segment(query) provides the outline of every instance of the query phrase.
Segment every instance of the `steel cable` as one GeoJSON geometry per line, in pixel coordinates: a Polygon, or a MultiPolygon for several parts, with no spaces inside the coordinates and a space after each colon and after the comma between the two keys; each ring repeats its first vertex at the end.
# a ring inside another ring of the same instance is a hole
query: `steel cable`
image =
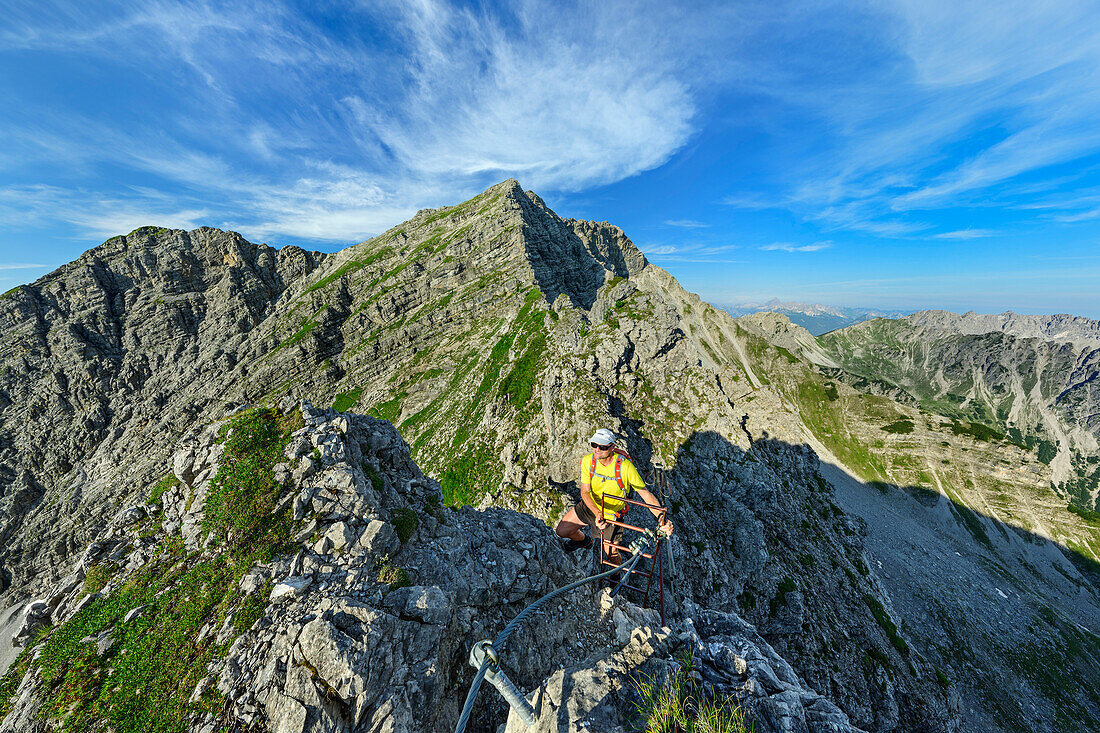
{"type": "MultiPolygon", "coordinates": [[[[584,584],[607,577],[625,568],[624,578],[634,567],[647,547],[643,545],[629,560],[625,560],[620,565],[598,574],[587,577],[546,594],[525,608],[498,634],[492,645],[494,649],[502,648],[507,640],[523,620],[545,603],[584,584]]],[[[455,733],[464,733],[479,689],[487,671],[490,661],[488,656],[480,666],[470,688],[461,714],[455,729],[455,733]]]]}

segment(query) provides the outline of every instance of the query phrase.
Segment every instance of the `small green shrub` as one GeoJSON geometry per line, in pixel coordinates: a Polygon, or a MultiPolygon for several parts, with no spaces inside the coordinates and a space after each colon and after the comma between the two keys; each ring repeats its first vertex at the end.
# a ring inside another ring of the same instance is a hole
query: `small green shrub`
{"type": "Polygon", "coordinates": [[[909,647],[903,638],[898,634],[897,627],[889,616],[880,602],[868,593],[864,598],[865,603],[869,608],[877,622],[886,634],[891,643],[900,654],[904,657],[908,657],[910,653],[909,647]]]}
{"type": "Polygon", "coordinates": [[[113,562],[102,562],[94,565],[87,571],[82,591],[82,595],[91,595],[99,592],[108,584],[119,568],[118,564],[113,562]]]}
{"type": "Polygon", "coordinates": [[[174,474],[170,473],[165,476],[157,482],[151,490],[147,502],[149,504],[158,504],[164,493],[175,486],[179,486],[181,482],[174,474]]]}
{"type": "Polygon", "coordinates": [[[418,526],[418,518],[416,513],[406,508],[399,508],[393,511],[393,524],[395,528],[397,536],[402,544],[407,543],[415,533],[418,526]]]}
{"type": "Polygon", "coordinates": [[[903,418],[881,428],[885,432],[893,434],[908,434],[914,432],[914,423],[908,419],[903,418]]]}
{"type": "Polygon", "coordinates": [[[377,582],[388,584],[390,591],[405,587],[409,587],[411,582],[407,572],[403,569],[395,566],[387,562],[380,567],[377,577],[377,582]]]}
{"type": "Polygon", "coordinates": [[[371,463],[364,463],[363,465],[373,488],[377,492],[381,492],[384,488],[384,479],[371,463]]]}
{"type": "Polygon", "coordinates": [[[877,662],[882,666],[887,669],[891,667],[889,659],[887,655],[875,647],[870,647],[865,650],[864,659],[864,666],[869,669],[875,668],[873,662],[877,662]]]}

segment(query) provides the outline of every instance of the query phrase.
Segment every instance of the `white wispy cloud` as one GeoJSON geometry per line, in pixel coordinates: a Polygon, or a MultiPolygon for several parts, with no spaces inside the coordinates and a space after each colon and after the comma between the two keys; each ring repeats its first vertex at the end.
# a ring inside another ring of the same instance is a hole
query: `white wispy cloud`
{"type": "MultiPolygon", "coordinates": [[[[928,229],[926,213],[961,206],[1019,210],[1032,196],[1020,189],[1049,179],[1062,181],[1051,187],[1076,185],[1059,165],[1078,162],[1100,150],[1100,129],[1093,123],[1100,112],[1100,26],[1094,5],[1080,0],[1046,3],[1017,1],[958,4],[942,0],[901,0],[886,4],[854,2],[828,6],[837,19],[834,28],[816,20],[788,30],[824,39],[833,30],[829,44],[803,44],[799,49],[762,57],[753,88],[809,115],[818,135],[773,172],[768,196],[749,191],[732,193],[725,202],[743,208],[783,208],[830,228],[862,231],[885,237],[904,237],[928,229]],[[838,48],[861,62],[848,67],[837,61],[838,48]]],[[[1069,212],[1067,221],[1088,218],[1080,212],[1069,212]]]]}
{"type": "Polygon", "coordinates": [[[719,244],[691,242],[673,244],[665,243],[639,245],[643,252],[648,257],[659,262],[709,263],[716,264],[736,264],[744,261],[729,258],[730,253],[740,248],[735,244],[719,244]]]}
{"type": "MultiPolygon", "coordinates": [[[[771,101],[782,114],[754,119],[750,108],[737,121],[777,140],[765,176],[722,200],[741,209],[784,209],[828,232],[848,230],[889,238],[936,236],[929,212],[961,205],[1015,210],[1067,224],[1095,219],[1097,206],[1058,200],[1060,195],[1083,184],[1063,169],[1100,148],[1100,15],[1084,0],[1050,3],[844,0],[823,5],[748,1],[735,4],[597,3],[577,6],[530,0],[499,7],[427,1],[349,4],[336,30],[308,6],[228,0],[222,3],[149,1],[112,4],[24,3],[10,11],[0,32],[0,50],[60,54],[123,70],[164,97],[152,103],[156,121],[124,108],[112,119],[94,119],[69,105],[7,104],[0,172],[42,166],[59,174],[32,204],[27,178],[6,187],[20,192],[19,216],[71,220],[95,232],[147,213],[183,222],[228,223],[253,236],[353,240],[378,232],[420,207],[460,200],[510,175],[539,191],[576,191],[629,178],[667,163],[698,136],[716,97],[733,92],[771,101]],[[98,190],[106,169],[113,181],[137,171],[126,190],[98,190]],[[792,137],[787,120],[810,133],[792,137]]],[[[665,226],[703,230],[706,222],[668,218],[665,226]]]]}
{"type": "Polygon", "coordinates": [[[984,238],[998,235],[999,232],[986,229],[969,228],[967,229],[945,232],[934,235],[934,238],[940,239],[965,240],[984,238]]]}
{"type": "Polygon", "coordinates": [[[40,264],[14,263],[0,263],[0,271],[7,270],[36,269],[42,268],[47,266],[40,264]]]}
{"type": "MultiPolygon", "coordinates": [[[[120,3],[109,8],[54,3],[14,12],[0,31],[0,49],[85,56],[94,66],[107,61],[170,93],[169,108],[157,110],[161,125],[129,124],[125,115],[106,124],[71,108],[25,107],[23,124],[5,126],[20,152],[9,163],[24,167],[69,160],[68,178],[95,179],[105,166],[147,172],[162,180],[145,186],[179,197],[174,213],[157,207],[134,190],[110,195],[77,184],[43,201],[85,208],[81,223],[96,234],[141,212],[173,214],[178,222],[203,213],[207,224],[229,222],[258,236],[356,239],[377,232],[422,207],[461,199],[511,175],[538,190],[573,191],[635,175],[666,162],[694,134],[697,111],[689,69],[698,69],[700,52],[669,38],[667,27],[703,30],[709,19],[702,9],[608,3],[579,8],[534,1],[496,9],[422,0],[411,3],[384,3],[347,7],[348,32],[334,31],[303,8],[284,3],[120,3]],[[367,25],[386,36],[381,44],[367,41],[359,31],[367,25]]],[[[50,215],[66,214],[54,205],[50,215]]]]}
{"type": "Polygon", "coordinates": [[[668,255],[677,254],[678,248],[673,245],[663,244],[661,245],[649,245],[644,247],[644,252],[649,255],[668,255]]]}
{"type": "Polygon", "coordinates": [[[793,253],[798,252],[814,252],[829,248],[833,246],[832,241],[822,241],[809,244],[801,245],[783,242],[777,242],[761,246],[759,249],[765,251],[784,251],[793,253]]]}

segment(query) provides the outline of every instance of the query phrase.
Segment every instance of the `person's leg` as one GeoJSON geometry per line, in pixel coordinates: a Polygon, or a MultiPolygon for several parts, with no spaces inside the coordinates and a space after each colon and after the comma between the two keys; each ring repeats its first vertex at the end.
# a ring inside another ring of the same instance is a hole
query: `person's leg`
{"type": "Polygon", "coordinates": [[[574,540],[576,542],[583,542],[586,538],[581,529],[586,523],[578,516],[576,507],[569,510],[558,524],[555,529],[557,536],[574,540]]]}

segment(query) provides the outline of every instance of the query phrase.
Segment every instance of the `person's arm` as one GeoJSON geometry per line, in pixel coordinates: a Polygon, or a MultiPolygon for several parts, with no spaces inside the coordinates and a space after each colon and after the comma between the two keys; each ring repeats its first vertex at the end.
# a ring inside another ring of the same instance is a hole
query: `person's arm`
{"type": "MultiPolygon", "coordinates": [[[[667,516],[667,511],[662,519],[661,512],[651,508],[650,511],[661,522],[660,527],[671,536],[673,529],[673,525],[667,516]]],[[[642,488],[635,488],[642,500],[651,505],[659,505],[659,501],[648,489],[642,488]]]]}

